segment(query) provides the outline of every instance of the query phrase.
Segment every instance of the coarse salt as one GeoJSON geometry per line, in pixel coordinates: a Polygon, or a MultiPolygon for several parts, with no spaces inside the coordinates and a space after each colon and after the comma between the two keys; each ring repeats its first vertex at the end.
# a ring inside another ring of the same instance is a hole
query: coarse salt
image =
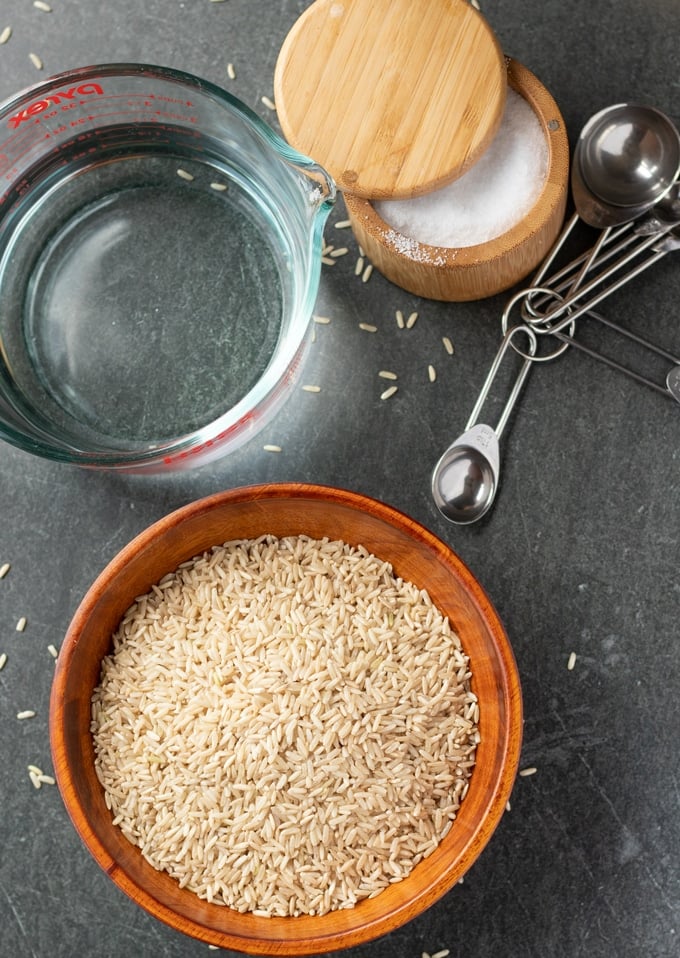
{"type": "Polygon", "coordinates": [[[546,179],[548,166],[548,144],[539,120],[529,103],[516,91],[508,89],[505,111],[501,124],[490,146],[482,156],[465,174],[446,186],[414,199],[380,201],[375,204],[376,211],[385,222],[404,237],[414,239],[419,243],[448,248],[465,247],[487,242],[505,232],[521,220],[536,200],[546,179]]]}

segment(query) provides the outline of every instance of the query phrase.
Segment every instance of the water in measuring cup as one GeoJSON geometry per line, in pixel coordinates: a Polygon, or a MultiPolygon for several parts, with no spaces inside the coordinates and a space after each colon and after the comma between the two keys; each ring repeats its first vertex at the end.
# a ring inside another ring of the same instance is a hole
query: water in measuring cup
{"type": "Polygon", "coordinates": [[[258,380],[273,357],[281,336],[287,263],[257,198],[232,174],[208,161],[199,150],[160,149],[140,142],[129,155],[111,157],[93,167],[83,167],[62,152],[58,179],[39,201],[16,211],[11,243],[1,263],[0,287],[12,291],[4,306],[16,314],[3,327],[22,331],[14,339],[8,334],[11,376],[23,402],[76,437],[81,429],[120,443],[153,443],[193,431],[234,406],[258,380]]]}

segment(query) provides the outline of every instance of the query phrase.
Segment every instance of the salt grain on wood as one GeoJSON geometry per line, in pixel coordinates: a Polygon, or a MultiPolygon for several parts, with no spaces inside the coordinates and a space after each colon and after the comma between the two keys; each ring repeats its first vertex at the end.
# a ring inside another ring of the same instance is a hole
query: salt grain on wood
{"type": "Polygon", "coordinates": [[[548,166],[548,146],[541,124],[529,103],[516,91],[508,89],[505,112],[499,129],[491,144],[479,160],[461,177],[444,187],[414,199],[381,201],[375,204],[377,212],[386,223],[404,236],[425,244],[450,248],[465,247],[487,242],[507,231],[524,217],[537,198],[546,179],[548,166]]]}

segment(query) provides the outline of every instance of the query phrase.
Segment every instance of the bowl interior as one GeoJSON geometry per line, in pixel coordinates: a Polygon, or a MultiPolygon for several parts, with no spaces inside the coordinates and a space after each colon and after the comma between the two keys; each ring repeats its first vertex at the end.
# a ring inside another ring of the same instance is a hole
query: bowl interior
{"type": "Polygon", "coordinates": [[[233,490],[201,500],[165,517],[130,543],[99,576],[77,611],[60,652],[52,695],[50,722],[55,769],[64,801],[76,828],[94,858],[120,888],[152,914],[181,931],[217,945],[255,954],[312,954],[353,945],[377,937],[415,917],[449,889],[470,866],[490,838],[504,810],[517,768],[521,734],[521,697],[516,665],[503,627],[485,593],[465,565],[443,543],[416,522],[385,505],[349,492],[299,484],[285,484],[233,490]],[[480,742],[469,790],[451,830],[436,850],[416,866],[411,875],[351,909],[297,918],[263,918],[202,901],[165,873],[157,872],[112,824],[94,768],[94,752],[89,728],[91,695],[98,681],[101,658],[110,650],[112,633],[132,601],[183,561],[212,546],[234,538],[254,538],[266,532],[278,536],[305,534],[317,538],[337,538],[366,549],[392,563],[395,573],[427,589],[438,608],[449,617],[471,662],[472,686],[480,702],[480,742]]]}

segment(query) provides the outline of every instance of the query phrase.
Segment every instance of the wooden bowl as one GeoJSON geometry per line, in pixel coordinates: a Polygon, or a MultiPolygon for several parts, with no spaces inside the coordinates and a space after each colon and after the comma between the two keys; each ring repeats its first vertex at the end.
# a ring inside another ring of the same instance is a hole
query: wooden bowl
{"type": "Polygon", "coordinates": [[[63,800],[79,835],[98,863],[122,891],[153,915],[179,931],[218,946],[257,955],[308,955],[356,945],[392,931],[429,907],[461,878],[488,842],[503,813],[516,773],[521,740],[522,704],[516,664],[503,627],[485,592],[460,559],[441,541],[416,522],[386,505],[351,492],[304,484],[274,484],[222,492],[182,508],[151,526],[129,543],[96,579],[74,616],[58,658],[50,706],[50,730],[55,771],[63,800]],[[111,648],[111,635],[132,601],[184,561],[231,538],[254,538],[264,533],[339,538],[353,545],[361,545],[392,564],[397,574],[428,590],[434,602],[450,619],[470,660],[473,689],[479,698],[481,739],[467,795],[449,833],[431,855],[419,863],[408,877],[350,909],[334,911],[322,916],[264,918],[203,901],[167,874],[155,870],[113,824],[94,767],[94,752],[90,729],[90,699],[99,680],[101,659],[111,648]]]}
{"type": "Polygon", "coordinates": [[[543,189],[532,207],[518,224],[499,236],[483,244],[457,248],[448,248],[423,244],[409,237],[401,237],[395,242],[395,230],[380,217],[370,201],[348,193],[344,197],[355,237],[375,267],[387,278],[405,290],[426,298],[448,301],[477,300],[505,291],[529,275],[545,257],[559,233],[564,217],[568,192],[569,146],[564,121],[552,96],[531,72],[514,59],[506,58],[508,85],[526,99],[540,120],[548,146],[548,170],[543,189]]]}

